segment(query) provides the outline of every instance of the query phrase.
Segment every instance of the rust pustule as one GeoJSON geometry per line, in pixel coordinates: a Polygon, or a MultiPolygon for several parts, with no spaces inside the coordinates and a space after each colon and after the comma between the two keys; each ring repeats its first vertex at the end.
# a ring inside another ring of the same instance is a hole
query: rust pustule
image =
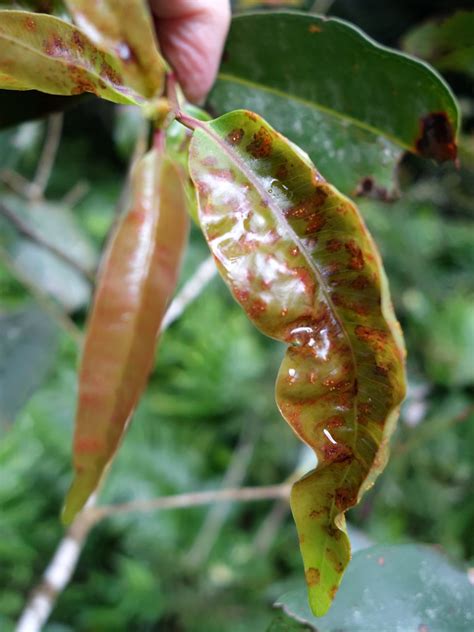
{"type": "Polygon", "coordinates": [[[246,148],[249,153],[255,158],[266,158],[270,156],[272,152],[273,139],[271,134],[266,128],[262,126],[253,136],[252,142],[248,144],[246,148]]]}
{"type": "Polygon", "coordinates": [[[307,585],[311,587],[319,584],[320,582],[320,570],[313,567],[311,567],[307,569],[305,573],[307,585]]]}
{"type": "Polygon", "coordinates": [[[28,31],[32,32],[36,31],[37,25],[35,20],[31,17],[27,17],[24,22],[25,27],[28,31]]]}
{"type": "Polygon", "coordinates": [[[233,129],[227,136],[226,139],[228,143],[232,145],[239,145],[244,135],[244,130],[241,128],[235,128],[237,129],[233,129]]]}
{"type": "Polygon", "coordinates": [[[451,160],[456,160],[457,154],[457,147],[455,139],[455,132],[445,112],[433,112],[420,119],[420,134],[415,145],[417,153],[426,158],[431,158],[439,162],[451,160]]]}

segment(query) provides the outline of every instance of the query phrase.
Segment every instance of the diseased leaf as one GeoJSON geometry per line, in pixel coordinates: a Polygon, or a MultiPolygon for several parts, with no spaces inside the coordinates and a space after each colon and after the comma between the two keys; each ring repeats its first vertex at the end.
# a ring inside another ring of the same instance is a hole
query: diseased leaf
{"type": "Polygon", "coordinates": [[[69,523],[83,506],[100,481],[116,452],[141,393],[145,386],[154,356],[154,341],[177,280],[180,261],[186,239],[188,226],[184,196],[175,167],[156,151],[151,151],[139,162],[134,173],[131,211],[122,220],[112,240],[106,256],[88,326],[79,379],[79,392],[74,441],[74,457],[75,479],[66,499],[63,515],[64,522],[69,523]]]}
{"type": "Polygon", "coordinates": [[[149,98],[159,96],[163,89],[166,64],[159,52],[148,4],[145,0],[82,0],[65,0],[77,24],[90,38],[98,46],[103,50],[113,52],[120,61],[122,73],[127,84],[144,97],[149,98]]]}
{"type": "Polygon", "coordinates": [[[317,616],[327,612],[350,558],[350,545],[345,528],[344,511],[355,505],[386,463],[388,439],[393,430],[404,393],[404,348],[401,333],[394,315],[379,254],[355,206],[322,178],[307,157],[254,113],[238,110],[206,124],[197,122],[190,150],[190,171],[198,191],[200,223],[223,277],[251,320],[264,333],[289,345],[277,379],[276,398],[281,412],[298,436],[316,451],[319,466],[292,487],[291,504],[297,526],[312,609],[317,616]]]}
{"type": "MultiPolygon", "coordinates": [[[[189,147],[192,135],[191,131],[175,120],[167,129],[166,134],[166,142],[168,155],[172,158],[178,170],[183,187],[186,194],[188,212],[193,221],[199,224],[197,206],[197,197],[195,187],[189,175],[188,163],[189,161],[189,147]]],[[[207,121],[211,118],[207,112],[191,104],[186,104],[183,109],[184,112],[199,120],[207,121]]]]}
{"type": "Polygon", "coordinates": [[[257,112],[307,152],[324,177],[348,195],[375,185],[382,195],[392,193],[395,168],[403,151],[409,151],[440,160],[454,159],[456,155],[456,140],[459,123],[458,108],[454,97],[444,80],[425,64],[398,52],[379,45],[354,26],[337,19],[328,19],[302,13],[266,13],[236,16],[232,24],[216,86],[210,96],[210,104],[219,114],[244,106],[257,112]]]}
{"type": "Polygon", "coordinates": [[[58,334],[57,328],[51,318],[40,309],[35,306],[16,311],[0,313],[0,427],[14,421],[17,414],[43,380],[52,367],[57,350],[58,334]]]}
{"type": "Polygon", "coordinates": [[[464,73],[474,78],[474,11],[459,11],[446,19],[427,22],[421,26],[417,27],[407,34],[402,43],[403,48],[409,53],[427,60],[441,71],[451,71],[464,73]]]}
{"type": "Polygon", "coordinates": [[[474,589],[469,581],[467,573],[452,566],[442,554],[426,546],[409,544],[394,546],[375,546],[356,553],[348,570],[346,580],[341,588],[334,609],[321,619],[314,619],[308,607],[303,586],[283,595],[277,603],[290,617],[308,625],[319,632],[376,632],[401,630],[408,632],[469,632],[473,629],[474,613],[474,589]]]}
{"type": "Polygon", "coordinates": [[[100,50],[78,29],[70,24],[52,16],[21,11],[0,11],[0,89],[27,90],[33,89],[56,95],[76,95],[84,93],[91,93],[113,102],[127,104],[138,104],[142,99],[127,86],[121,73],[118,60],[112,55],[100,50]]]}

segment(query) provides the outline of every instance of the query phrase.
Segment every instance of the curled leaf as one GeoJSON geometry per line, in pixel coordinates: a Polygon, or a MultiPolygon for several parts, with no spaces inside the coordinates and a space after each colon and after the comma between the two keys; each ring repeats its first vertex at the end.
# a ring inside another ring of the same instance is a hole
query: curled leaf
{"type": "Polygon", "coordinates": [[[163,88],[166,64],[159,52],[148,4],[145,0],[82,0],[65,0],[77,24],[99,48],[112,53],[120,60],[121,69],[127,84],[143,96],[149,98],[160,95],[163,88]]]}
{"type": "Polygon", "coordinates": [[[276,398],[281,412],[297,435],[316,452],[319,466],[292,487],[291,504],[299,535],[311,605],[316,616],[328,610],[350,558],[350,544],[345,528],[344,511],[355,505],[385,465],[388,444],[404,394],[404,346],[399,326],[395,319],[379,254],[355,206],[322,178],[306,156],[253,112],[237,111],[207,123],[197,123],[190,150],[190,170],[198,192],[200,222],[221,273],[235,297],[258,328],[267,335],[286,343],[288,348],[277,379],[276,398]]]}
{"type": "Polygon", "coordinates": [[[103,266],[88,326],[79,379],[79,394],[74,441],[74,457],[75,479],[66,499],[63,515],[64,522],[69,524],[99,483],[116,452],[140,395],[144,388],[152,365],[156,338],[167,306],[176,284],[180,261],[186,239],[188,227],[184,196],[175,167],[153,150],[139,162],[133,177],[133,198],[131,208],[118,227],[112,240],[103,266]]]}
{"type": "Polygon", "coordinates": [[[72,25],[53,16],[19,11],[0,11],[0,88],[10,90],[34,90],[57,95],[76,95],[84,93],[91,93],[113,102],[125,104],[136,104],[143,101],[132,89],[126,86],[117,59],[112,55],[98,49],[85,34],[72,25]]]}

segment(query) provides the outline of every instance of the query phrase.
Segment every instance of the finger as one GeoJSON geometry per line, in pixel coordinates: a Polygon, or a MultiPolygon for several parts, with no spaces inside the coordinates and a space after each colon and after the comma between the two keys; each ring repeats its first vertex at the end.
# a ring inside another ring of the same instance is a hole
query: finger
{"type": "Polygon", "coordinates": [[[224,43],[230,23],[230,4],[228,0],[176,0],[172,2],[168,0],[151,0],[151,6],[156,19],[157,35],[164,55],[177,74],[180,83],[187,97],[192,101],[199,102],[203,100],[214,82],[222,53],[224,43]]]}

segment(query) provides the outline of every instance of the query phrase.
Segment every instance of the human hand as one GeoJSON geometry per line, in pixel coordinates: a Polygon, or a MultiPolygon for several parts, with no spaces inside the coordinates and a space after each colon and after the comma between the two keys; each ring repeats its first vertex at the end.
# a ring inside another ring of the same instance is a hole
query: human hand
{"type": "Polygon", "coordinates": [[[229,0],[149,0],[154,15],[158,38],[164,55],[175,71],[179,82],[190,101],[199,102],[205,98],[215,79],[230,22],[231,12],[229,0]]]}

